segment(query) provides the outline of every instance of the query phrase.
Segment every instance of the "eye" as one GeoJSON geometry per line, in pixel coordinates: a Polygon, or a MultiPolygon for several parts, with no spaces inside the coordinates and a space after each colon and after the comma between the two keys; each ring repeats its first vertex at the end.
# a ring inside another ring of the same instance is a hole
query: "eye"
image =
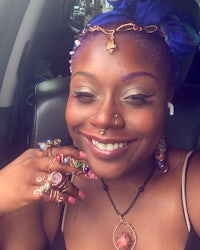
{"type": "Polygon", "coordinates": [[[96,99],[96,96],[93,94],[89,92],[83,91],[74,91],[73,96],[77,98],[80,102],[87,103],[91,102],[96,99]]]}
{"type": "Polygon", "coordinates": [[[126,102],[132,105],[138,106],[146,104],[149,100],[149,98],[153,96],[153,94],[147,94],[149,95],[143,94],[134,94],[130,95],[124,98],[126,102]]]}

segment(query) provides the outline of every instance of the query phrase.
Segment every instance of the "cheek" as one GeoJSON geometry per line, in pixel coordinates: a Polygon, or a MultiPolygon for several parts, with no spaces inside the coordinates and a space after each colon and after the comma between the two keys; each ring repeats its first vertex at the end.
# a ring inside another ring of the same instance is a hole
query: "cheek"
{"type": "Polygon", "coordinates": [[[82,105],[77,103],[77,101],[75,97],[69,97],[68,102],[66,108],[65,117],[68,127],[70,133],[73,138],[73,132],[77,130],[76,129],[82,126],[84,126],[86,120],[87,122],[91,115],[91,114],[90,110],[86,109],[84,109],[82,105]]]}
{"type": "Polygon", "coordinates": [[[77,126],[78,123],[79,125],[79,120],[80,116],[78,115],[78,111],[75,105],[73,105],[73,101],[69,100],[72,98],[70,97],[69,96],[68,102],[66,108],[65,117],[68,127],[70,134],[73,130],[73,128],[77,126]]]}
{"type": "Polygon", "coordinates": [[[159,134],[159,130],[161,134],[164,126],[164,116],[165,118],[164,112],[162,112],[160,108],[160,110],[156,110],[150,109],[148,110],[141,110],[134,111],[130,114],[125,117],[129,117],[127,121],[126,119],[126,124],[129,124],[129,129],[130,129],[141,135],[151,137],[155,136],[155,134],[159,134]]]}

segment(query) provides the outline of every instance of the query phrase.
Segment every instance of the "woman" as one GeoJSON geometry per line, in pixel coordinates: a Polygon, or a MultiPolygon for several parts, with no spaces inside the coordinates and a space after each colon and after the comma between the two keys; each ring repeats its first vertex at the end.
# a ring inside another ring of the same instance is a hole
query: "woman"
{"type": "MultiPolygon", "coordinates": [[[[163,134],[165,118],[168,111],[173,115],[173,106],[171,102],[174,90],[181,77],[182,61],[197,49],[199,45],[199,36],[191,20],[176,10],[165,1],[109,1],[114,7],[113,11],[101,15],[94,19],[83,31],[72,52],[70,94],[66,110],[66,118],[71,136],[92,170],[99,178],[79,178],[84,175],[88,175],[89,168],[84,164],[80,167],[80,162],[73,158],[64,161],[65,156],[71,156],[71,147],[66,148],[64,156],[52,148],[51,155],[57,165],[66,163],[66,168],[69,173],[74,173],[73,183],[86,194],[84,201],[78,201],[72,206],[66,205],[62,220],[62,227],[65,244],[68,250],[79,249],[93,250],[102,249],[141,249],[167,250],[172,249],[200,249],[198,233],[200,233],[199,212],[200,208],[199,197],[200,155],[173,148],[167,148],[163,134]],[[69,168],[70,165],[83,170],[75,173],[69,168]],[[185,195],[185,169],[188,168],[187,177],[186,193],[185,195]],[[198,239],[194,247],[192,239],[198,239]]],[[[24,221],[23,227],[19,227],[17,232],[11,228],[4,232],[4,240],[2,249],[43,249],[48,248],[47,241],[52,242],[57,230],[60,214],[60,210],[51,204],[45,203],[42,215],[40,207],[34,208],[27,207],[23,210],[7,216],[4,220],[8,225],[18,225],[24,213],[29,215],[30,221],[24,221]]],[[[60,181],[54,183],[48,191],[56,187],[61,194],[66,192],[63,188],[65,177],[61,177],[60,181]]],[[[49,193],[40,188],[38,194],[49,196],[49,193]]],[[[74,187],[68,190],[68,195],[72,194],[74,187]]],[[[54,170],[54,163],[50,168],[54,170]]]]}

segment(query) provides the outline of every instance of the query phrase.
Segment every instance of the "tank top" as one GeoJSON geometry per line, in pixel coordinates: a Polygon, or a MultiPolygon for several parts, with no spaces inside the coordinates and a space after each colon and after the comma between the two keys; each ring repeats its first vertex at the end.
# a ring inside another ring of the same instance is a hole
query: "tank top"
{"type": "MultiPolygon", "coordinates": [[[[189,151],[187,155],[184,162],[182,173],[181,189],[182,203],[184,215],[185,220],[189,234],[184,250],[200,250],[200,238],[196,232],[195,231],[190,221],[187,207],[186,196],[186,191],[187,175],[189,164],[191,160],[194,153],[193,151],[189,151]]],[[[64,237],[62,232],[64,227],[65,216],[67,209],[67,204],[63,209],[63,210],[60,221],[60,226],[57,232],[53,245],[52,250],[68,250],[65,246],[64,237]]]]}

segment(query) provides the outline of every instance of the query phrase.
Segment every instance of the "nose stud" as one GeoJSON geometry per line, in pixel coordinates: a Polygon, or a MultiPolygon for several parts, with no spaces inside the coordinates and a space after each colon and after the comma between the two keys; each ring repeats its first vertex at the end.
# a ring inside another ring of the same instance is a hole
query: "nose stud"
{"type": "Polygon", "coordinates": [[[119,115],[117,114],[115,114],[114,117],[115,120],[114,125],[117,126],[118,125],[118,121],[119,115]]]}
{"type": "MultiPolygon", "coordinates": [[[[118,126],[119,125],[119,121],[118,120],[119,116],[116,112],[116,114],[114,114],[114,126],[118,126]]],[[[105,135],[106,131],[107,130],[102,128],[99,130],[99,134],[101,135],[105,135]]]]}

